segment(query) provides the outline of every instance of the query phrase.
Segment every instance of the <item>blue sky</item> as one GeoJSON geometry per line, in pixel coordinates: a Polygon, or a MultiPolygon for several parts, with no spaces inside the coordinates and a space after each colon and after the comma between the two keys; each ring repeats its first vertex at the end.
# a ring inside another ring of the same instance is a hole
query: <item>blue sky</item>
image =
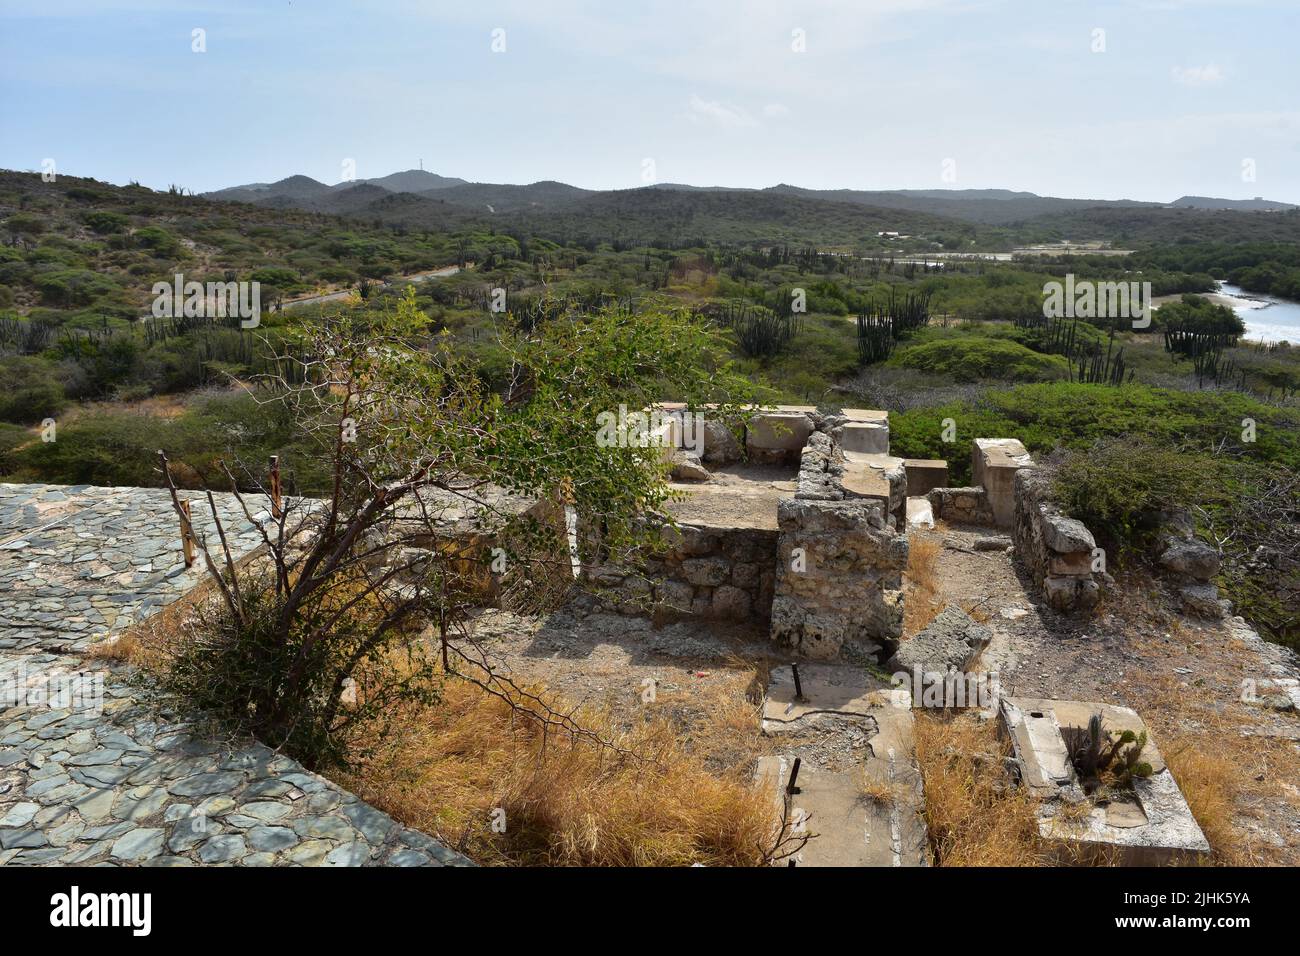
{"type": "Polygon", "coordinates": [[[1170,200],[1184,194],[1300,200],[1300,18],[1296,0],[1125,0],[859,0],[855,2],[577,2],[460,2],[276,0],[204,2],[0,0],[0,168],[37,169],[51,157],[60,172],[163,188],[172,182],[199,191],[300,173],[337,183],[349,158],[359,179],[414,167],[477,181],[518,182],[555,179],[597,189],[641,186],[648,158],[658,181],[760,187],[782,182],[817,188],[1013,188],[1060,196],[1170,200]],[[192,52],[194,29],[205,30],[206,53],[192,52]],[[493,52],[494,30],[504,30],[504,50],[493,52]]]}

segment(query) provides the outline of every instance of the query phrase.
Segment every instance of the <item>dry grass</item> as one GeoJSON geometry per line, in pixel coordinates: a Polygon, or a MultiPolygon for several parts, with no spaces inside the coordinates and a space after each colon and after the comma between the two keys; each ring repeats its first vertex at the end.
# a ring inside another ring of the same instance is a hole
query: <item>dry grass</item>
{"type": "Polygon", "coordinates": [[[893,789],[888,780],[871,777],[864,775],[861,781],[860,790],[862,795],[871,802],[878,805],[887,805],[893,802],[894,796],[893,789]]]}
{"type": "Polygon", "coordinates": [[[460,679],[446,680],[442,703],[401,713],[391,743],[354,774],[336,776],[339,783],[407,824],[436,835],[482,863],[524,865],[762,865],[776,835],[778,807],[770,794],[753,782],[751,760],[736,762],[758,738],[755,706],[734,694],[689,728],[665,717],[648,716],[629,728],[604,711],[579,710],[580,724],[623,747],[654,759],[646,763],[625,759],[592,743],[553,735],[544,741],[536,723],[517,714],[505,702],[460,679]],[[719,773],[708,765],[720,749],[733,769],[719,773]],[[493,813],[504,811],[504,832],[493,832],[493,813]]]}
{"type": "MultiPolygon", "coordinates": [[[[1297,809],[1297,794],[1283,785],[1300,778],[1300,754],[1288,741],[1260,736],[1243,737],[1242,731],[1259,726],[1261,712],[1231,697],[1231,674],[1225,674],[1229,683],[1222,688],[1189,690],[1175,674],[1146,674],[1124,684],[1125,697],[1151,727],[1156,743],[1213,850],[1213,863],[1232,866],[1270,865],[1295,861],[1285,850],[1260,839],[1254,831],[1241,825],[1244,819],[1282,802],[1297,809]]],[[[1239,663],[1246,669],[1251,665],[1243,658],[1239,663]]]]}
{"type": "Polygon", "coordinates": [[[90,660],[112,663],[122,663],[135,662],[141,657],[142,653],[140,642],[136,633],[132,631],[128,631],[115,637],[98,643],[87,649],[84,656],[90,660]]]}
{"type": "Polygon", "coordinates": [[[949,717],[916,711],[915,738],[917,758],[924,782],[926,824],[937,863],[942,866],[1034,866],[1046,863],[1039,843],[1035,799],[1025,790],[1013,787],[1003,768],[1004,747],[992,722],[980,722],[971,715],[949,717]]]}
{"type": "Polygon", "coordinates": [[[943,610],[945,603],[940,594],[938,583],[938,560],[943,546],[938,539],[913,535],[909,540],[908,564],[904,574],[906,589],[904,600],[904,636],[911,636],[923,629],[943,610]]]}

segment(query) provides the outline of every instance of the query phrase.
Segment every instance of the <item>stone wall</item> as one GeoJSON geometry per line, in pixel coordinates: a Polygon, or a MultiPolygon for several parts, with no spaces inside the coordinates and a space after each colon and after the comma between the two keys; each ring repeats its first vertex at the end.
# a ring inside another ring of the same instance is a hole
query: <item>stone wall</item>
{"type": "Polygon", "coordinates": [[[602,600],[613,609],[629,614],[666,613],[736,621],[767,620],[771,613],[778,534],[773,530],[747,528],[726,529],[679,525],[677,529],[664,528],[668,549],[660,554],[643,558],[635,570],[607,565],[588,570],[589,578],[603,591],[602,600]]]}
{"type": "Polygon", "coordinates": [[[1013,536],[1017,555],[1042,589],[1050,605],[1060,611],[1087,611],[1099,600],[1100,588],[1093,571],[1095,541],[1089,530],[1078,520],[1064,516],[1050,498],[1050,475],[1038,468],[1022,468],[1016,472],[1014,482],[1014,513],[1013,536]]]}
{"type": "Polygon", "coordinates": [[[955,523],[990,525],[994,523],[994,518],[985,488],[978,487],[934,488],[928,492],[927,497],[931,506],[933,517],[955,523]]]}
{"type": "Polygon", "coordinates": [[[882,646],[897,641],[902,629],[902,573],[909,556],[906,535],[897,534],[885,500],[853,496],[844,490],[842,457],[828,434],[814,433],[803,451],[796,495],[778,504],[779,537],[771,628],[772,638],[815,660],[848,656],[872,657],[882,646]]]}
{"type": "Polygon", "coordinates": [[[1154,516],[1159,529],[1155,539],[1154,557],[1179,594],[1184,609],[1191,613],[1213,619],[1224,618],[1232,612],[1230,602],[1220,598],[1214,579],[1220,569],[1221,559],[1218,550],[1196,536],[1194,522],[1189,514],[1181,512],[1154,516]]]}

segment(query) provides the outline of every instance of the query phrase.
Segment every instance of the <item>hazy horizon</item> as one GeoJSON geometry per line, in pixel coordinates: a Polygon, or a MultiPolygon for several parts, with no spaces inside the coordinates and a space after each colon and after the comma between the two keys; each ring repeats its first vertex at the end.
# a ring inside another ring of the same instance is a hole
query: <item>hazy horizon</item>
{"type": "Polygon", "coordinates": [[[590,189],[622,189],[657,183],[756,189],[783,183],[814,189],[1006,189],[1067,198],[1169,202],[1185,195],[1300,203],[1300,113],[1293,101],[1294,11],[1281,0],[1146,0],[1046,7],[1023,0],[878,0],[867,5],[766,2],[697,6],[673,1],[607,11],[580,0],[540,6],[492,1],[473,8],[392,0],[367,4],[280,2],[276,4],[73,0],[52,9],[6,0],[1,5],[0,167],[35,170],[52,158],[59,173],[203,192],[302,173],[330,185],[346,178],[349,160],[359,180],[414,168],[479,182],[518,183],[555,180],[590,189]]]}

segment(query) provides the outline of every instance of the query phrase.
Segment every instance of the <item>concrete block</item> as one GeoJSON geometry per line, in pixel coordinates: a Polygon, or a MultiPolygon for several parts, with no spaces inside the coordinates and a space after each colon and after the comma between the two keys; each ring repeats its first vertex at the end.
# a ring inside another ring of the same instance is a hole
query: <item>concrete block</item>
{"type": "Polygon", "coordinates": [[[907,496],[912,497],[926,496],[934,488],[948,487],[948,461],[942,460],[903,459],[907,482],[907,496]]]}
{"type": "Polygon", "coordinates": [[[869,454],[889,454],[889,431],[887,423],[850,422],[842,426],[840,434],[841,447],[844,451],[869,454]]]}
{"type": "Polygon", "coordinates": [[[995,523],[1000,527],[1011,527],[1014,523],[1015,506],[1014,481],[1016,472],[1033,464],[1032,459],[1020,441],[1015,439],[999,439],[977,438],[973,442],[972,455],[972,479],[974,484],[985,488],[995,523]]]}

